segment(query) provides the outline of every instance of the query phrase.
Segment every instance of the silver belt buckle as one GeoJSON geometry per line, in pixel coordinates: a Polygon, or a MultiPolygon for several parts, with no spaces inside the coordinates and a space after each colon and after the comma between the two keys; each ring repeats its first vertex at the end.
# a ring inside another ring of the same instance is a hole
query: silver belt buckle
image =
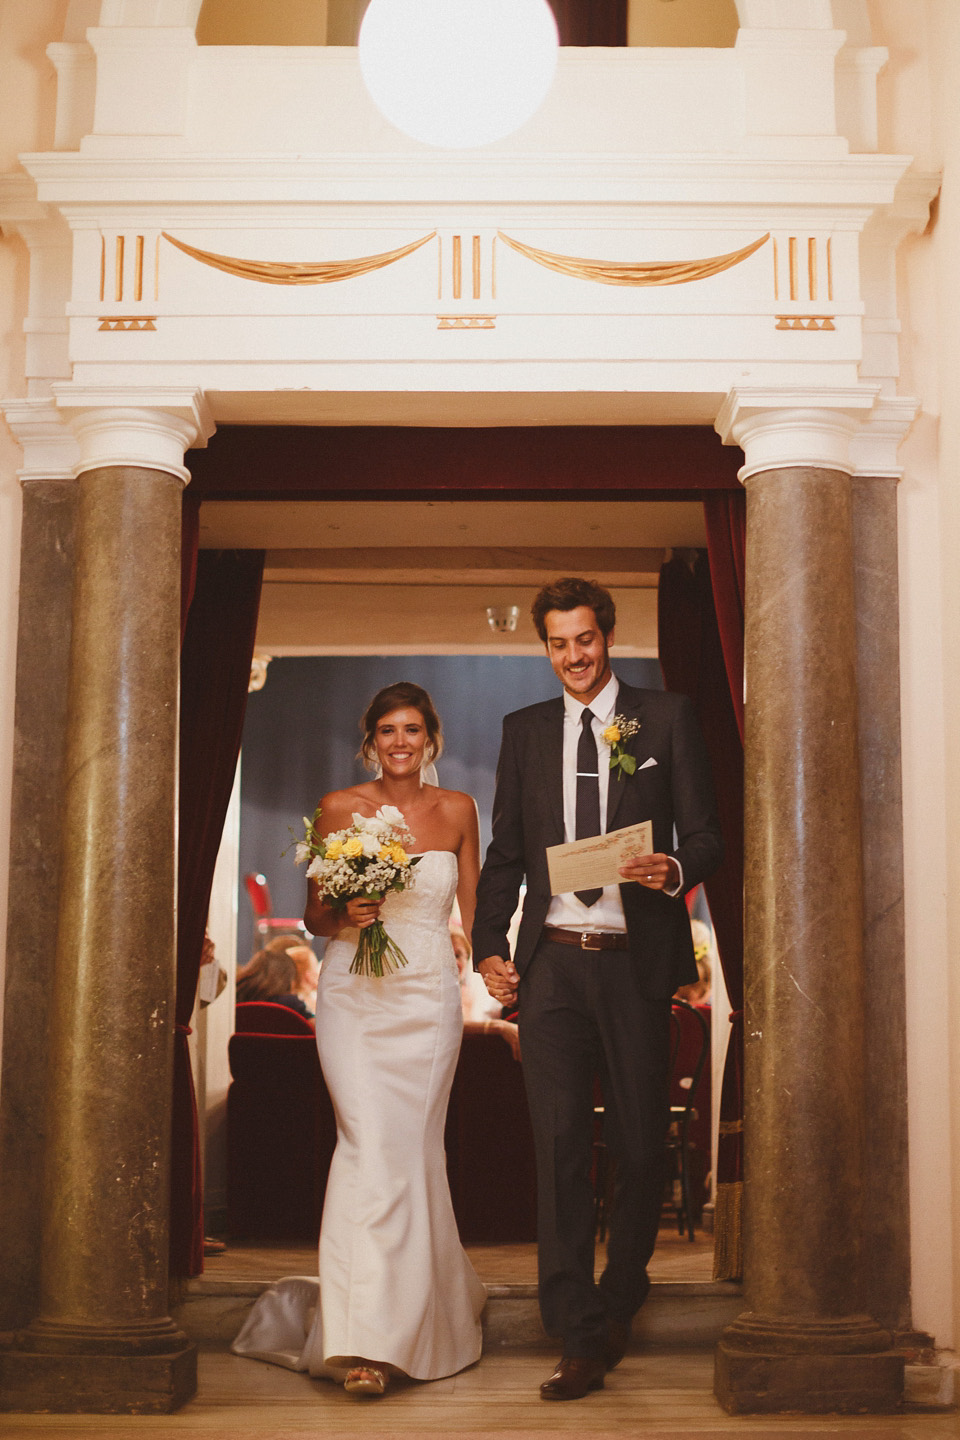
{"type": "Polygon", "coordinates": [[[581,932],[580,940],[582,949],[599,951],[602,947],[599,935],[593,932],[581,932]]]}

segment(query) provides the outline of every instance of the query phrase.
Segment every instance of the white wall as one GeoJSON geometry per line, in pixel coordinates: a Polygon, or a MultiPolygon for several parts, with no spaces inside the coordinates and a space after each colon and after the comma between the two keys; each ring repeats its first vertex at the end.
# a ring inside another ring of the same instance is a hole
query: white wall
{"type": "Polygon", "coordinates": [[[954,1346],[960,1333],[960,1108],[956,1103],[960,1049],[960,757],[957,750],[960,692],[956,663],[960,647],[960,578],[956,559],[960,543],[960,421],[955,400],[960,353],[954,318],[960,308],[960,281],[956,261],[960,239],[960,116],[956,102],[956,79],[960,65],[960,8],[951,0],[869,0],[875,43],[889,46],[890,60],[881,81],[880,148],[914,154],[919,169],[944,171],[943,193],[928,232],[903,245],[898,275],[901,334],[901,392],[921,397],[922,411],[901,453],[906,468],[900,488],[901,635],[903,704],[908,1062],[914,1325],[933,1332],[942,1345],[954,1346]]]}
{"type": "MultiPolygon", "coordinates": [[[[16,170],[19,152],[52,146],[55,98],[54,71],[44,52],[49,39],[62,33],[68,0],[31,0],[30,5],[0,4],[0,52],[3,58],[3,81],[0,87],[0,174],[16,170]]],[[[17,471],[22,462],[21,450],[6,427],[0,422],[0,675],[4,682],[0,687],[0,1037],[2,1033],[3,988],[2,979],[6,936],[14,702],[21,512],[21,494],[17,471]]],[[[16,233],[5,228],[0,239],[0,398],[25,396],[26,392],[23,322],[27,312],[28,262],[26,246],[16,233]]]]}

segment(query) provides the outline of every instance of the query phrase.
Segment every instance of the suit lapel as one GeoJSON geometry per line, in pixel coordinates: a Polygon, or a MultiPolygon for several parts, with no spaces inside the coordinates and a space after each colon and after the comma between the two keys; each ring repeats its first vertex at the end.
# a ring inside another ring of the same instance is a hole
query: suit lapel
{"type": "Polygon", "coordinates": [[[543,728],[544,732],[539,740],[542,759],[544,780],[543,791],[545,807],[558,843],[562,842],[564,837],[563,798],[563,742],[564,708],[563,699],[558,698],[543,728]]]}
{"type": "MultiPolygon", "coordinates": [[[[618,769],[610,771],[607,805],[607,832],[617,829],[617,815],[631,778],[618,769]]],[[[621,682],[616,703],[616,713],[630,719],[642,720],[642,707],[639,692],[621,682]]],[[[623,748],[627,753],[635,755],[639,737],[638,733],[623,743],[623,748]]]]}

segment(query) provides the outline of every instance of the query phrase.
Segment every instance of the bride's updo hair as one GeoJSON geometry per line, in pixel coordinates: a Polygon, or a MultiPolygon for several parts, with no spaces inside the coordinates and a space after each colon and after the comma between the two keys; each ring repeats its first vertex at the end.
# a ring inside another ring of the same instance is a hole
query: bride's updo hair
{"type": "Polygon", "coordinates": [[[443,742],[441,722],[429,693],[422,687],[413,682],[398,682],[382,689],[373,697],[360,722],[363,735],[359,756],[369,769],[375,765],[375,747],[374,742],[377,725],[384,716],[399,709],[410,708],[417,710],[422,717],[426,729],[427,741],[424,757],[426,763],[433,763],[442,754],[443,742]]]}

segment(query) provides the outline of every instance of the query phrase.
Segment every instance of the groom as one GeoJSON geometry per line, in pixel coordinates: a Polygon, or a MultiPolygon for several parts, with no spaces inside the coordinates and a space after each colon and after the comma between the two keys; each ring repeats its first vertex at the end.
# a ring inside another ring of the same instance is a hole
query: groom
{"type": "Polygon", "coordinates": [[[565,694],[511,714],[504,721],[490,844],[479,882],[472,949],[490,993],[504,1005],[518,998],[524,1075],[536,1147],[540,1306],[546,1332],[563,1338],[563,1358],[539,1391],[546,1400],[578,1399],[603,1385],[605,1372],[619,1363],[627,1347],[632,1319],[650,1288],[645,1268],[655,1244],[662,1200],[664,1143],[668,1117],[670,999],[677,987],[698,979],[683,894],[715,870],[723,854],[708,764],[690,701],[681,695],[631,688],[611,674],[608,651],[614,637],[615,607],[609,592],[585,579],[565,578],[541,589],[532,606],[532,618],[565,694]],[[622,884],[550,897],[546,847],[651,820],[654,853],[634,857],[621,868],[622,884]],[[606,1143],[616,1159],[616,1188],[610,1216],[607,1264],[599,1283],[594,1282],[594,1207],[590,1175],[596,1076],[602,1081],[606,1143]],[[506,937],[524,877],[527,888],[513,962],[506,937]],[[621,723],[622,739],[603,735],[616,716],[621,723]]]}

